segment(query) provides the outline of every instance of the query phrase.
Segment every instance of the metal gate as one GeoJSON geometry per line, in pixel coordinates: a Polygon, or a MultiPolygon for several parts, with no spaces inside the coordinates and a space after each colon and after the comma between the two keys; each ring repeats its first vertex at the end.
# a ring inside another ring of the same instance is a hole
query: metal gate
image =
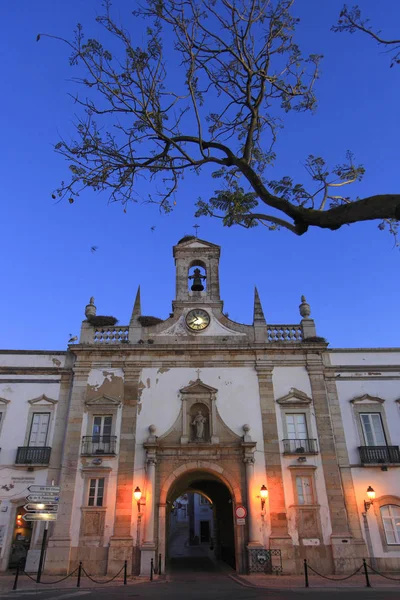
{"type": "Polygon", "coordinates": [[[249,552],[249,573],[282,574],[282,564],[281,551],[278,549],[265,550],[267,549],[251,549],[249,552]]]}

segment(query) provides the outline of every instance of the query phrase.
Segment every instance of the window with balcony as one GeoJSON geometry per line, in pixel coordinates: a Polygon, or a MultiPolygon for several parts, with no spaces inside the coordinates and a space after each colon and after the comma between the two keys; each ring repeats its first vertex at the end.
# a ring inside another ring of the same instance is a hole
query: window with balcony
{"type": "Polygon", "coordinates": [[[361,465],[400,464],[400,451],[398,446],[391,446],[390,433],[385,413],[384,403],[384,399],[366,394],[350,401],[353,405],[353,409],[360,442],[359,451],[361,465]]]}
{"type": "Polygon", "coordinates": [[[33,412],[31,418],[29,432],[26,446],[19,447],[17,451],[16,464],[22,464],[35,465],[48,464],[50,460],[51,448],[47,445],[48,441],[50,418],[51,414],[48,412],[33,412]]]}
{"type": "Polygon", "coordinates": [[[304,454],[313,454],[317,452],[317,445],[315,439],[310,439],[308,435],[307,421],[306,414],[298,412],[299,413],[285,413],[286,431],[287,436],[283,441],[284,453],[289,454],[295,454],[299,453],[304,454]]]}
{"type": "Polygon", "coordinates": [[[116,451],[116,436],[111,435],[113,424],[113,415],[94,415],[92,425],[92,436],[83,436],[82,454],[91,455],[97,455],[101,454],[106,455],[113,455],[116,451]]]}

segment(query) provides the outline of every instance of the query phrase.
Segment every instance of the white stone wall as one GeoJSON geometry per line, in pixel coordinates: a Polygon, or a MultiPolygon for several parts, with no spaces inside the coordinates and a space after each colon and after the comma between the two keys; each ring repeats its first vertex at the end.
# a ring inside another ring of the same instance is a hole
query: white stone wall
{"type": "MultiPolygon", "coordinates": [[[[365,351],[350,352],[341,351],[330,353],[330,363],[335,365],[336,381],[344,429],[354,483],[360,522],[364,532],[364,500],[368,500],[366,493],[368,486],[372,486],[376,493],[376,499],[388,495],[397,497],[400,507],[400,467],[388,467],[388,471],[382,471],[379,466],[361,466],[358,447],[366,445],[357,423],[359,417],[351,400],[365,396],[377,397],[384,401],[381,405],[375,403],[375,406],[382,406],[385,417],[384,422],[389,439],[389,445],[400,446],[400,403],[395,401],[400,398],[400,351],[365,350],[365,351]]],[[[367,515],[374,556],[380,558],[400,557],[400,546],[384,549],[382,542],[382,527],[379,511],[371,507],[367,515]]],[[[367,398],[357,406],[374,407],[374,401],[367,398]]]]}
{"type": "MultiPolygon", "coordinates": [[[[287,508],[288,530],[294,545],[299,545],[299,537],[296,525],[296,511],[290,507],[296,504],[293,485],[292,475],[288,467],[292,465],[298,466],[297,458],[293,456],[284,456],[282,440],[286,437],[284,427],[284,411],[277,402],[276,407],[278,433],[282,457],[282,470],[285,499],[285,503],[287,508]]],[[[308,373],[304,367],[275,367],[273,373],[273,381],[275,400],[287,395],[293,387],[312,398],[311,388],[308,373]]],[[[315,465],[314,477],[316,497],[317,501],[320,506],[320,512],[321,526],[324,544],[330,544],[330,536],[332,532],[327,496],[320,452],[316,455],[307,456],[306,465],[315,465]]],[[[310,429],[307,434],[309,438],[318,440],[318,435],[313,404],[305,406],[301,412],[309,414],[310,429]]],[[[290,413],[290,407],[286,410],[290,413]]]]}
{"type": "MultiPolygon", "coordinates": [[[[26,504],[26,497],[29,493],[28,486],[33,485],[45,485],[49,483],[49,472],[47,467],[34,467],[30,470],[25,466],[15,466],[18,446],[27,446],[32,412],[43,410],[51,413],[46,444],[52,448],[54,441],[54,430],[58,407],[60,388],[60,375],[35,372],[35,368],[52,369],[64,366],[66,353],[22,352],[9,352],[0,355],[0,367],[4,367],[0,376],[0,411],[3,415],[0,431],[0,530],[1,534],[0,557],[0,570],[7,569],[17,507],[26,504]],[[43,399],[34,404],[28,402],[41,397],[43,395],[55,402],[54,404],[43,399]],[[7,367],[13,370],[11,375],[6,372],[7,367]],[[29,368],[29,372],[24,372],[24,368],[29,368]],[[54,379],[54,384],[48,381],[54,379]]],[[[38,528],[32,533],[31,549],[37,538],[38,528]]]]}

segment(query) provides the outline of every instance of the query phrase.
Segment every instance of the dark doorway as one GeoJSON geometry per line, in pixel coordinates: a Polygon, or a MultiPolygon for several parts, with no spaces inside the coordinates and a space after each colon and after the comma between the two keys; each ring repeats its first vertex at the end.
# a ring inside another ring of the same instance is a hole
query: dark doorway
{"type": "Polygon", "coordinates": [[[170,572],[193,571],[214,572],[236,567],[232,496],[227,487],[214,475],[207,473],[195,473],[191,472],[179,479],[169,493],[167,503],[168,510],[167,527],[167,567],[170,572]]]}
{"type": "Polygon", "coordinates": [[[18,566],[25,567],[26,560],[28,551],[30,547],[32,532],[32,523],[24,521],[23,516],[27,513],[23,506],[17,508],[14,527],[8,568],[14,568],[18,566]]]}
{"type": "Polygon", "coordinates": [[[208,521],[200,521],[200,542],[202,543],[209,542],[210,538],[210,522],[208,521]]]}

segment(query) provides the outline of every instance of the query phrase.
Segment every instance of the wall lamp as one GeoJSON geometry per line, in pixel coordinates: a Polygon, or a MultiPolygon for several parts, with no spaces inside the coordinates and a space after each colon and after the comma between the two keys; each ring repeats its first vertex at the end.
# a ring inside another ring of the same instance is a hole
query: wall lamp
{"type": "Polygon", "coordinates": [[[266,500],[268,497],[268,490],[265,485],[262,485],[262,486],[260,490],[261,502],[261,506],[262,512],[264,509],[266,500]]]}
{"type": "Polygon", "coordinates": [[[366,512],[367,512],[372,504],[375,498],[376,494],[374,490],[370,485],[367,489],[367,495],[369,499],[369,501],[364,500],[365,513],[366,512]]]}
{"type": "Polygon", "coordinates": [[[137,502],[138,510],[139,514],[140,512],[140,502],[142,495],[142,493],[139,487],[137,486],[134,491],[133,494],[134,497],[137,502]]]}

